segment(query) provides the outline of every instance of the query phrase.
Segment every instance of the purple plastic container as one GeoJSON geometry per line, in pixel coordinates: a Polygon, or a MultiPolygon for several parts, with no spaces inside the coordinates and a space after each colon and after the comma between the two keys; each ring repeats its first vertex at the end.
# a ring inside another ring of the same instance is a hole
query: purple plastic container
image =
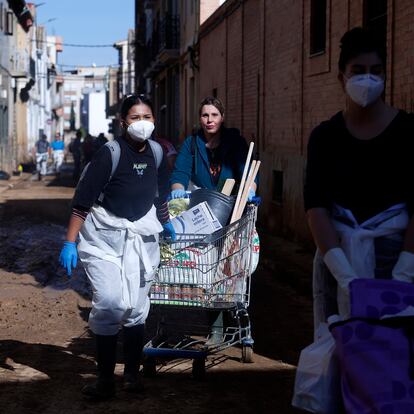
{"type": "Polygon", "coordinates": [[[380,321],[381,316],[387,314],[392,315],[402,311],[414,303],[414,286],[406,283],[389,280],[360,279],[351,283],[351,313],[353,318],[331,325],[331,331],[336,343],[336,351],[339,361],[341,376],[341,386],[346,413],[359,414],[414,414],[414,317],[396,317],[380,321]]]}
{"type": "Polygon", "coordinates": [[[371,279],[355,279],[350,285],[351,317],[364,317],[377,319],[386,314],[392,315],[400,312],[404,310],[409,306],[414,306],[414,284],[391,280],[371,279]]]}

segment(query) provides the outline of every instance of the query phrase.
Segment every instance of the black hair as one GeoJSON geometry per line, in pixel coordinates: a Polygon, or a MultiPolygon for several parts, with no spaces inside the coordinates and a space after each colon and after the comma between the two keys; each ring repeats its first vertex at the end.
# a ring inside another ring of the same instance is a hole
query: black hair
{"type": "Polygon", "coordinates": [[[144,104],[148,106],[151,110],[151,111],[154,117],[155,116],[154,111],[154,109],[151,100],[143,95],[129,95],[125,96],[121,104],[120,112],[121,118],[122,119],[126,119],[127,116],[130,109],[135,105],[139,105],[144,104]]]}
{"type": "Polygon", "coordinates": [[[379,41],[378,37],[374,33],[367,29],[360,27],[355,27],[344,34],[340,41],[340,54],[338,64],[339,71],[344,72],[348,62],[360,54],[371,53],[376,53],[385,67],[386,54],[385,47],[386,45],[379,41]]]}
{"type": "Polygon", "coordinates": [[[222,116],[223,116],[225,111],[224,106],[220,99],[213,97],[207,96],[209,97],[204,98],[200,104],[199,109],[199,116],[201,116],[201,113],[203,106],[208,105],[212,105],[216,107],[219,111],[222,116]]]}

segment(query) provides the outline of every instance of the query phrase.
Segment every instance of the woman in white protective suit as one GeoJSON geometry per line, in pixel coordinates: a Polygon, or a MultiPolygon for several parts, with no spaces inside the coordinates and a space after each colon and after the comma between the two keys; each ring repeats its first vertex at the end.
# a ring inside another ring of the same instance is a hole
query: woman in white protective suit
{"type": "Polygon", "coordinates": [[[169,219],[167,204],[169,172],[160,145],[149,139],[154,131],[154,117],[151,103],[145,97],[132,95],[124,99],[121,109],[122,136],[100,148],[88,166],[78,185],[73,201],[73,208],[64,245],[60,255],[60,261],[70,275],[79,255],[93,289],[92,308],[89,317],[89,325],[96,338],[98,377],[96,383],[84,387],[81,392],[96,399],[107,399],[115,394],[114,373],[118,332],[122,326],[124,358],[124,390],[138,392],[143,388],[138,376],[139,361],[143,346],[144,326],[150,307],[148,292],[160,259],[158,236],[163,230],[165,235],[174,238],[175,234],[169,219]],[[78,236],[80,240],[76,247],[78,236]]]}
{"type": "Polygon", "coordinates": [[[304,197],[307,219],[318,250],[314,261],[314,315],[315,329],[331,315],[339,312],[344,317],[349,316],[349,283],[356,278],[393,278],[401,281],[412,282],[414,277],[414,224],[413,216],[414,198],[413,184],[414,180],[413,158],[414,150],[414,115],[392,107],[385,103],[383,98],[385,75],[385,45],[378,44],[377,39],[369,32],[361,28],[354,28],[342,36],[338,78],[346,95],[346,108],[312,130],[308,144],[307,163],[304,197]]]}

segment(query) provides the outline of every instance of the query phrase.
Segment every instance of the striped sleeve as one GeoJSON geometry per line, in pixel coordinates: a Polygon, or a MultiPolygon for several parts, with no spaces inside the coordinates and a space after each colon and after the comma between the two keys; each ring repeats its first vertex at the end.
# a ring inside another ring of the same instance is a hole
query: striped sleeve
{"type": "Polygon", "coordinates": [[[85,221],[86,218],[89,212],[89,210],[84,210],[84,209],[77,207],[79,208],[72,208],[72,215],[76,217],[81,219],[81,220],[85,221]]]}
{"type": "Polygon", "coordinates": [[[168,222],[169,221],[169,217],[168,204],[169,203],[165,202],[164,203],[157,206],[156,205],[157,217],[161,224],[164,224],[168,222]]]}

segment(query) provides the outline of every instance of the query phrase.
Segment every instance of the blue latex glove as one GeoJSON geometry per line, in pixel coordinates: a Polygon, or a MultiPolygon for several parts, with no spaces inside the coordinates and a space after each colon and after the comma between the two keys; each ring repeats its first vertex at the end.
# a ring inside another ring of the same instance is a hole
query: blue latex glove
{"type": "Polygon", "coordinates": [[[76,243],[74,242],[65,241],[59,257],[59,261],[62,266],[67,270],[67,275],[71,277],[72,271],[72,267],[76,269],[78,257],[76,243]]]}
{"type": "Polygon", "coordinates": [[[168,222],[164,223],[163,226],[164,231],[163,232],[164,237],[167,238],[172,239],[170,240],[175,241],[176,239],[176,233],[172,224],[169,220],[168,222]]]}
{"type": "Polygon", "coordinates": [[[183,198],[187,198],[188,196],[185,190],[183,189],[174,189],[176,190],[172,190],[171,195],[171,199],[183,198]]]}
{"type": "Polygon", "coordinates": [[[252,202],[254,197],[256,196],[256,194],[254,190],[250,188],[249,191],[247,199],[248,202],[252,202]]]}

